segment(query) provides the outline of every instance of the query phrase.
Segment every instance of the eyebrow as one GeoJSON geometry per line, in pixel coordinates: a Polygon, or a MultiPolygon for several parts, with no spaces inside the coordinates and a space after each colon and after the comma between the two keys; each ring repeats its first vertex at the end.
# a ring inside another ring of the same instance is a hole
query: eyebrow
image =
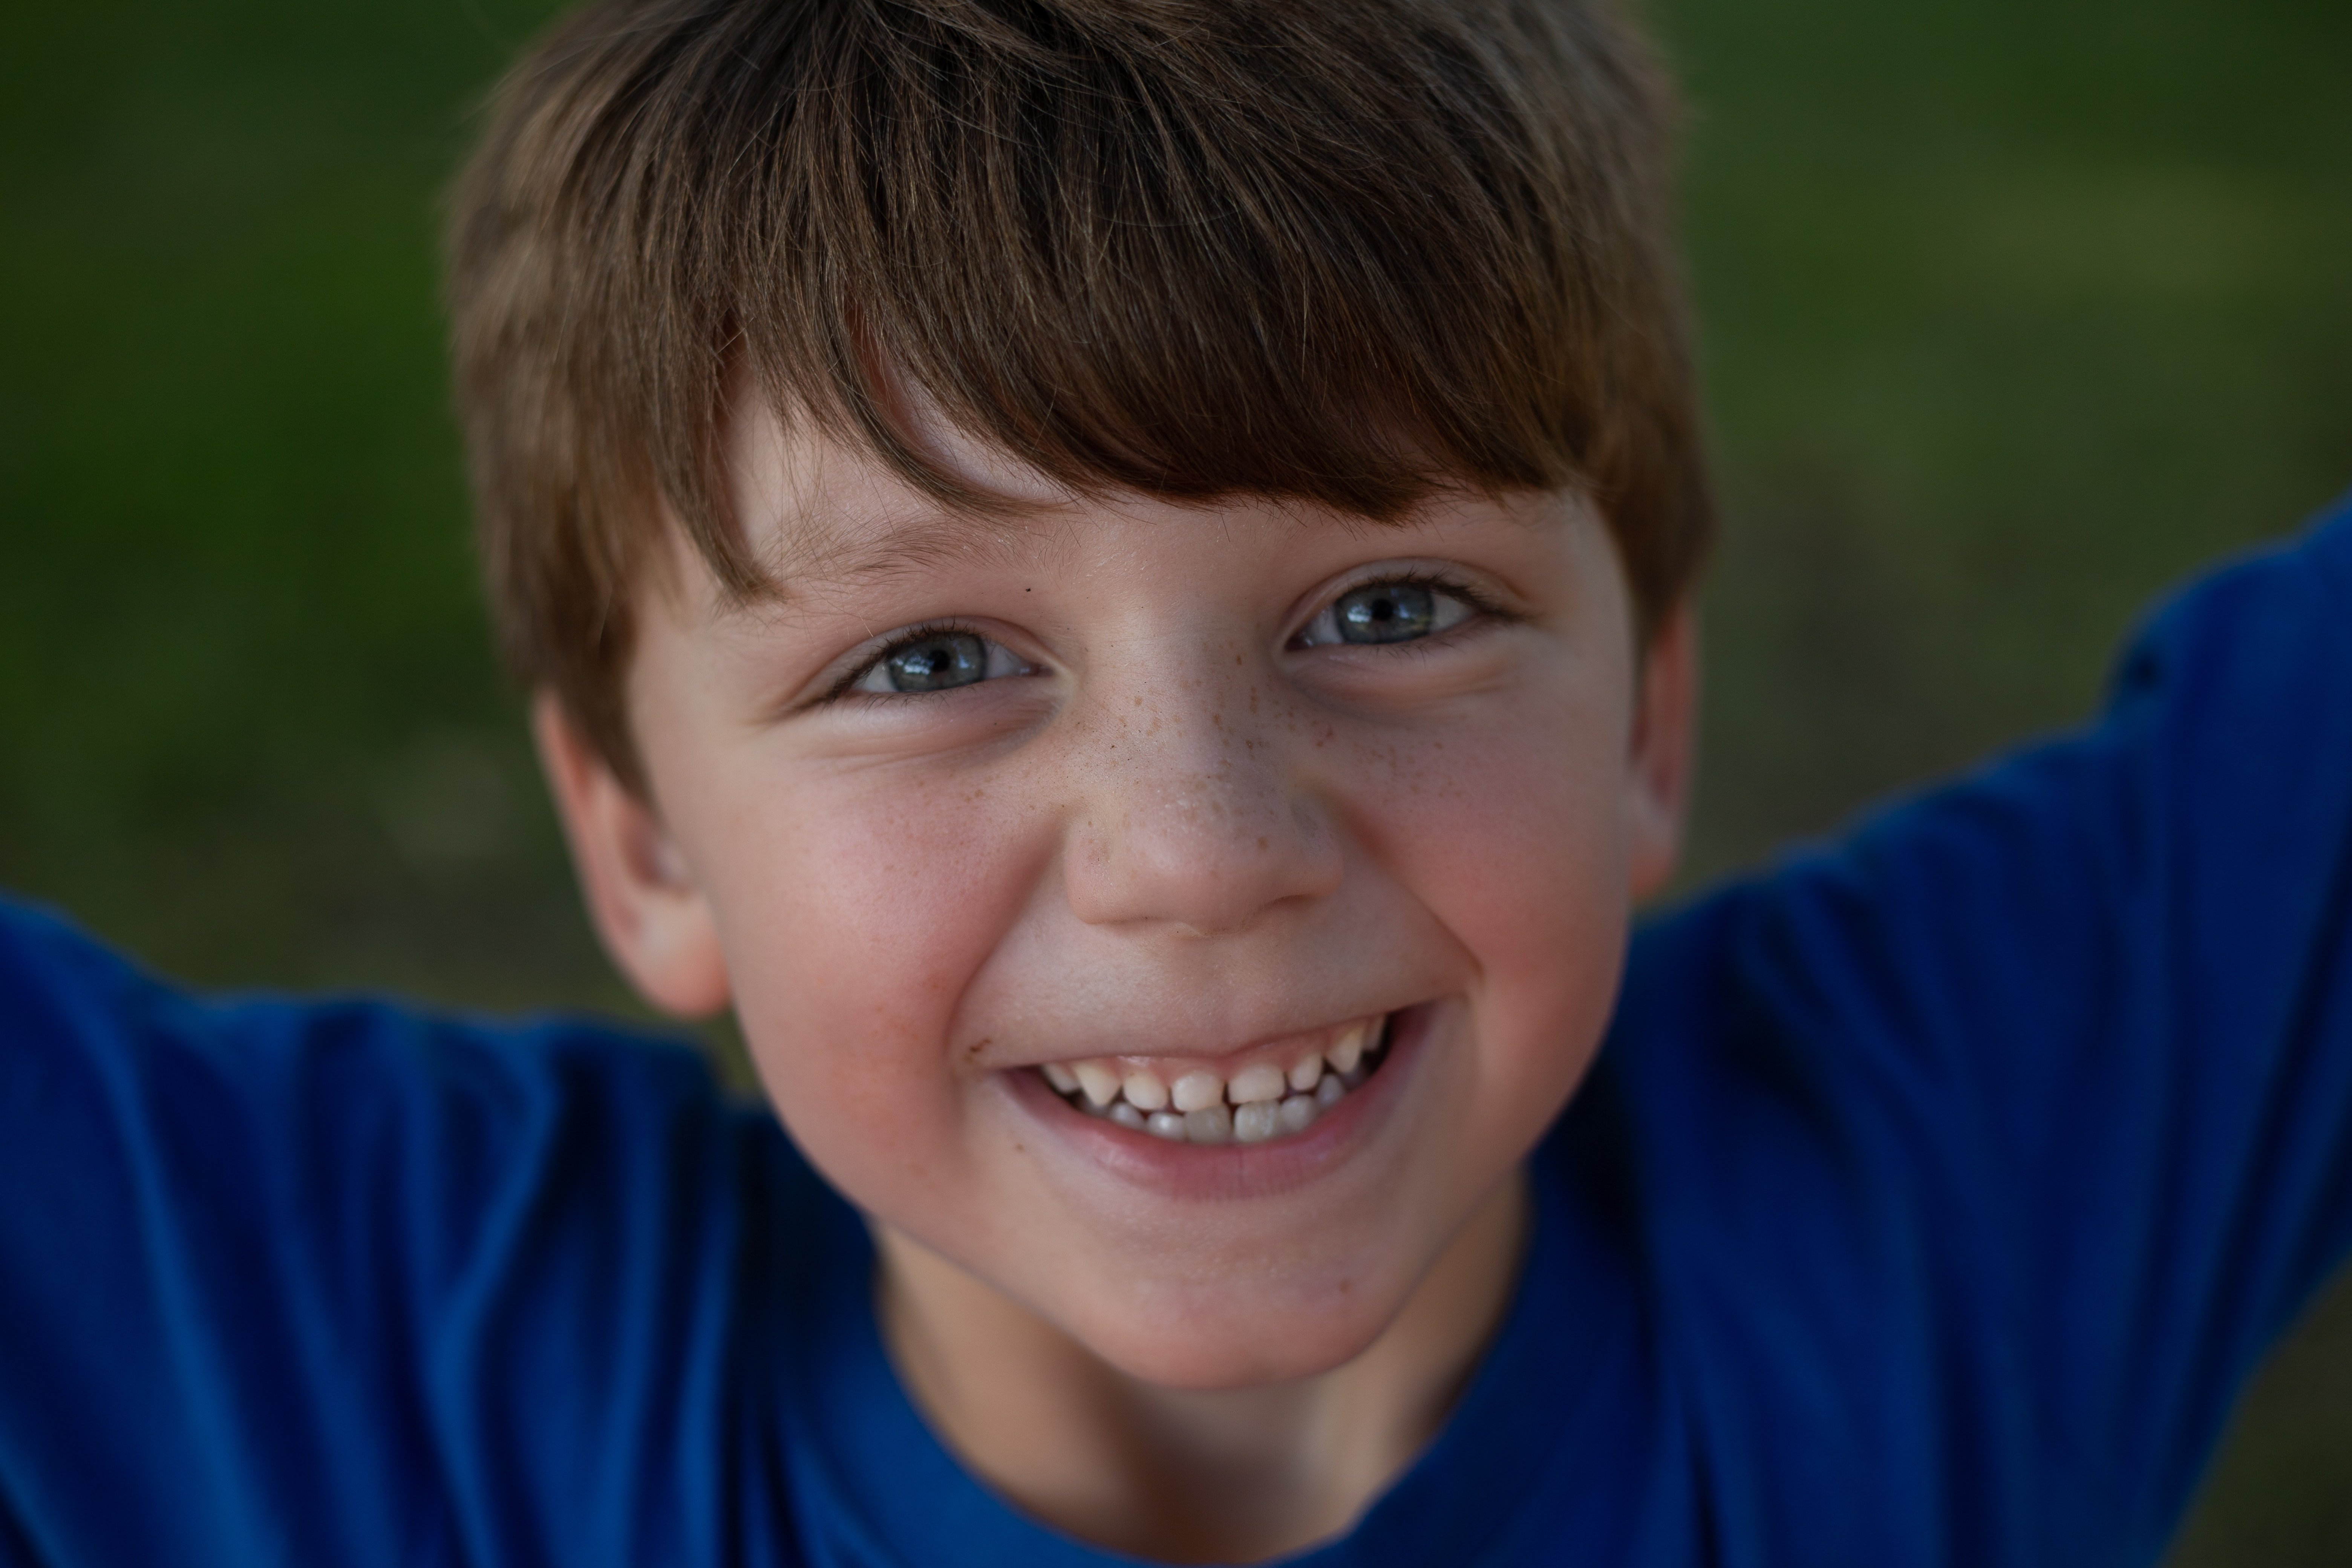
{"type": "Polygon", "coordinates": [[[981,515],[938,507],[918,505],[875,512],[880,526],[863,521],[844,527],[840,513],[779,521],[773,542],[757,552],[762,584],[748,593],[721,599],[719,614],[758,608],[793,608],[814,598],[953,566],[1007,566],[1024,547],[1034,547],[1047,531],[1063,534],[1076,519],[1050,517],[1055,507],[1024,508],[1028,516],[981,515]]]}

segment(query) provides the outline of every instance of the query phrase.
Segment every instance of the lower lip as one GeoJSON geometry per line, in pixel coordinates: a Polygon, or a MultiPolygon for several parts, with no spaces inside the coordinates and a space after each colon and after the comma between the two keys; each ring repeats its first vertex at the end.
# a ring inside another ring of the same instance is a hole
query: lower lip
{"type": "Polygon", "coordinates": [[[1377,1068],[1302,1132],[1255,1143],[1196,1144],[1166,1140],[1080,1111],[1060,1097],[1034,1068],[1010,1069],[998,1076],[1023,1110],[1087,1159],[1135,1185],[1177,1198],[1218,1201],[1273,1195],[1309,1184],[1343,1160],[1392,1115],[1428,1034],[1428,1006],[1403,1008],[1391,1016],[1385,1051],[1377,1068]]]}

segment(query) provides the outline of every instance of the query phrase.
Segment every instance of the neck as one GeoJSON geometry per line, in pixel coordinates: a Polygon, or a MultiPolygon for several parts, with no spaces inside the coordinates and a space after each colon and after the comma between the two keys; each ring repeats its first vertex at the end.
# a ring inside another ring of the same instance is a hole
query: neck
{"type": "Polygon", "coordinates": [[[900,1379],[934,1429],[969,1468],[1024,1511],[1094,1544],[1168,1562],[1254,1562],[1288,1553],[1344,1531],[1433,1438],[1507,1310],[1524,1247],[1528,1206],[1523,1176],[1514,1175],[1486,1203],[1423,1279],[1397,1318],[1364,1352],[1326,1373],[1259,1387],[1213,1391],[1170,1389],[1128,1376],[1026,1307],[886,1226],[875,1226],[882,1269],[878,1297],[883,1334],[900,1379]]]}

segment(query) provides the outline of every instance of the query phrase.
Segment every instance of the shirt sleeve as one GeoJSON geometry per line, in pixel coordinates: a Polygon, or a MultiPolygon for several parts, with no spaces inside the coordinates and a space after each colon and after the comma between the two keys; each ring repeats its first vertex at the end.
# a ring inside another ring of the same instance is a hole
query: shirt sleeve
{"type": "Polygon", "coordinates": [[[709,1475],[733,1240],[731,1115],[692,1052],[562,1023],[492,1030],[372,1003],[197,1002],[151,980],[58,921],[0,901],[0,1560],[57,1564],[614,1563],[690,1560],[714,1505],[688,1495],[709,1475]]]}
{"type": "Polygon", "coordinates": [[[2294,541],[2215,572],[2158,611],[2124,658],[2097,721],[1883,811],[1846,837],[1666,920],[1639,939],[1601,1093],[1632,1139],[1652,1228],[1660,1314],[1673,1323],[1726,1531],[1814,1562],[2098,1563],[2153,1562],[2179,1516],[2243,1380],[2352,1242],[2352,506],[2294,541]]]}

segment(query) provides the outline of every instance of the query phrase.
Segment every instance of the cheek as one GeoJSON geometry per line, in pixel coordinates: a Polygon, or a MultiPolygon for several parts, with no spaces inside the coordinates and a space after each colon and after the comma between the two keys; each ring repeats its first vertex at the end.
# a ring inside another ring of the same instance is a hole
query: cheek
{"type": "Polygon", "coordinates": [[[1569,693],[1546,705],[1554,722],[1456,731],[1397,756],[1385,770],[1393,783],[1362,814],[1365,832],[1377,837],[1377,854],[1469,954],[1476,969],[1467,995],[1479,1042],[1475,1064],[1493,1115],[1547,1121],[1581,1077],[1606,1023],[1620,979],[1629,914],[1622,705],[1569,693]]]}
{"type": "Polygon", "coordinates": [[[954,1053],[977,1042],[951,1040],[945,1032],[960,994],[1026,894],[1028,859],[1019,822],[999,807],[985,784],[927,780],[919,787],[869,773],[747,790],[723,805],[705,883],[712,893],[740,1020],[772,1101],[803,1149],[829,1167],[828,1152],[856,1161],[866,1150],[950,1149],[961,1078],[954,1053]]]}

